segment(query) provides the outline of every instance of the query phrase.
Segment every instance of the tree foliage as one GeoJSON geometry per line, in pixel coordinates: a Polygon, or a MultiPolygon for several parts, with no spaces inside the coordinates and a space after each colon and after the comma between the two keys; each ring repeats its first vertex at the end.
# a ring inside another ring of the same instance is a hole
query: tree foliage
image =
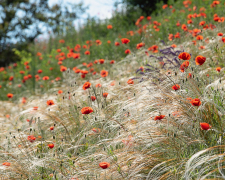
{"type": "Polygon", "coordinates": [[[70,7],[56,4],[54,6],[50,7],[47,0],[0,0],[0,65],[8,64],[10,62],[15,61],[16,57],[12,54],[12,48],[16,47],[19,49],[27,49],[27,45],[35,39],[38,35],[43,33],[47,31],[51,31],[56,34],[62,33],[65,29],[65,27],[72,23],[78,16],[80,14],[84,12],[86,8],[84,7],[82,3],[76,4],[69,4],[70,7]]]}
{"type": "Polygon", "coordinates": [[[168,4],[166,3],[170,0],[122,0],[122,4],[123,3],[127,5],[127,10],[130,11],[135,11],[135,8],[139,8],[143,13],[143,15],[152,15],[150,14],[157,10],[157,4],[161,3],[168,4]]]}

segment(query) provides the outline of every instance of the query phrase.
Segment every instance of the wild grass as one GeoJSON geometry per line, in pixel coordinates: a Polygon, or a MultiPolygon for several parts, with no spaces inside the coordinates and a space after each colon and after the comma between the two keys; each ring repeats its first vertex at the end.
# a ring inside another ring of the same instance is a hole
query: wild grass
{"type": "MultiPolygon", "coordinates": [[[[187,7],[185,13],[175,12],[185,8],[180,0],[174,5],[175,13],[170,13],[172,9],[167,8],[164,12],[153,18],[157,20],[166,16],[170,21],[162,22],[159,32],[154,30],[151,20],[146,30],[131,36],[126,36],[124,28],[120,33],[124,35],[119,38],[113,35],[113,31],[109,30],[101,45],[94,45],[90,47],[91,56],[82,55],[87,49],[80,49],[81,59],[68,59],[62,61],[67,70],[61,72],[57,61],[59,57],[55,58],[59,53],[55,50],[60,48],[62,52],[68,53],[66,45],[72,46],[76,45],[71,40],[65,45],[54,42],[49,42],[54,48],[43,52],[41,61],[36,55],[39,50],[45,46],[45,42],[38,42],[31,60],[30,55],[23,52],[16,52],[23,55],[24,59],[15,69],[9,68],[1,74],[5,81],[2,85],[2,99],[7,99],[6,93],[12,93],[16,95],[11,99],[2,102],[1,113],[2,131],[1,135],[0,158],[2,163],[9,162],[11,166],[1,165],[0,170],[1,177],[12,179],[135,179],[156,179],[224,179],[224,77],[224,43],[216,33],[223,32],[223,23],[213,22],[213,14],[216,13],[222,17],[223,6],[222,2],[214,8],[209,7],[212,2],[197,1],[187,7]],[[189,13],[195,14],[193,10],[194,5],[206,8],[206,17],[193,18],[194,23],[188,26],[188,29],[201,28],[198,23],[203,20],[208,23],[217,24],[215,28],[201,30],[200,34],[204,37],[201,41],[196,40],[196,45],[191,41],[197,39],[193,32],[187,32],[176,26],[178,15],[186,22],[186,18],[189,13]],[[21,89],[16,88],[20,80],[25,78],[18,72],[26,67],[25,62],[31,65],[31,71],[25,69],[25,75],[32,74],[32,78],[23,83],[21,89]],[[184,61],[178,58],[179,54],[184,51],[191,54],[188,67],[182,73],[180,66],[184,61]],[[107,43],[108,37],[113,42],[120,42],[121,37],[126,37],[130,39],[130,44],[122,44],[118,47],[107,43]],[[89,71],[85,79],[73,71],[73,67],[89,71]],[[44,70],[39,77],[49,76],[50,80],[45,81],[34,78],[38,69],[44,70]],[[199,55],[206,57],[206,61],[201,65],[196,65],[195,58],[199,55]],[[181,38],[168,41],[168,33],[176,34],[179,30],[181,38]],[[91,107],[94,111],[89,114],[81,114],[82,107],[91,107]],[[100,162],[109,162],[111,166],[103,170],[99,166],[100,162]],[[200,99],[201,103],[198,107],[189,102],[196,98],[200,99]],[[211,127],[207,130],[201,129],[200,123],[208,123],[211,127]],[[83,87],[84,82],[90,82],[92,86],[84,91],[83,87]],[[94,60],[104,58],[104,64],[94,64],[94,60]],[[136,44],[142,42],[146,45],[135,51],[136,44]],[[153,45],[158,45],[158,52],[147,49],[153,45]],[[108,76],[103,77],[99,74],[103,70],[108,70],[108,76]],[[15,79],[10,83],[5,80],[13,74],[15,79]],[[124,55],[124,50],[129,48],[132,53],[128,55],[124,55]],[[181,87],[177,90],[171,89],[176,83],[181,87]],[[32,134],[36,139],[32,142],[27,138],[32,134]],[[47,105],[47,100],[53,100],[54,105],[47,105]],[[156,116],[165,115],[162,119],[156,121],[156,116]],[[26,102],[21,103],[21,97],[27,97],[26,102]],[[93,67],[96,74],[95,76],[90,71],[93,67]],[[52,149],[47,146],[52,143],[55,145],[52,149]],[[86,67],[91,61],[94,66],[86,67]],[[102,97],[105,92],[109,93],[107,97],[102,97]],[[96,100],[92,101],[90,96],[95,96],[96,100]],[[177,48],[172,48],[171,44],[176,44],[177,48]],[[115,60],[115,64],[110,64],[111,60],[115,60]],[[134,83],[127,83],[130,78],[134,83]],[[206,49],[198,49],[204,45],[206,49]],[[220,72],[215,69],[220,66],[220,72]],[[95,85],[101,83],[101,88],[95,85]],[[56,81],[55,77],[62,78],[56,81]],[[53,66],[53,71],[48,70],[53,66]],[[59,90],[63,91],[60,95],[59,90]]],[[[87,40],[82,36],[82,43],[87,40]]],[[[98,37],[96,33],[96,41],[98,37]]]]}

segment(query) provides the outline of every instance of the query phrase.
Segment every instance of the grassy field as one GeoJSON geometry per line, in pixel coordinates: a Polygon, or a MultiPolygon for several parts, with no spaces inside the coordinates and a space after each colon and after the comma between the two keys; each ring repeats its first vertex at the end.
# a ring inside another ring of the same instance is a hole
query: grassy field
{"type": "Polygon", "coordinates": [[[224,52],[225,48],[224,25],[224,9],[225,5],[223,1],[200,0],[192,1],[186,0],[161,6],[157,14],[146,17],[142,16],[137,12],[134,16],[138,15],[138,19],[134,19],[135,25],[127,24],[123,14],[115,14],[113,18],[100,23],[93,20],[87,23],[79,33],[68,27],[66,36],[50,37],[49,41],[39,40],[31,47],[33,53],[14,51],[21,57],[22,61],[0,69],[1,87],[0,91],[1,107],[0,115],[1,125],[1,154],[0,177],[8,179],[76,179],[102,180],[137,179],[160,180],[167,179],[176,180],[187,179],[225,179],[224,161],[225,139],[224,76],[224,52]]]}

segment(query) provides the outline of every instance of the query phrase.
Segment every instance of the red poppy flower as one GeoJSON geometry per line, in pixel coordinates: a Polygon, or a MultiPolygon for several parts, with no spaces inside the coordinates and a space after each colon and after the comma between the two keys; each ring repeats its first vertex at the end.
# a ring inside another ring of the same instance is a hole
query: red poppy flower
{"type": "Polygon", "coordinates": [[[96,44],[99,45],[103,44],[102,43],[100,40],[96,40],[96,44]]]}
{"type": "Polygon", "coordinates": [[[57,52],[61,52],[61,49],[57,49],[57,52]]]}
{"type": "Polygon", "coordinates": [[[33,107],[33,110],[38,110],[38,107],[33,107]]]}
{"type": "Polygon", "coordinates": [[[102,64],[103,64],[105,60],[103,59],[99,59],[99,63],[102,64]]]}
{"type": "Polygon", "coordinates": [[[104,70],[103,69],[100,73],[101,76],[104,77],[108,76],[108,71],[104,70]]]}
{"type": "Polygon", "coordinates": [[[23,97],[22,99],[22,103],[25,104],[26,102],[26,97],[23,97]]]}
{"type": "Polygon", "coordinates": [[[91,87],[91,83],[89,82],[85,82],[83,85],[83,90],[85,90],[91,87]]]}
{"type": "Polygon", "coordinates": [[[126,82],[129,84],[134,84],[134,81],[131,79],[130,79],[126,82]]]}
{"type": "Polygon", "coordinates": [[[196,38],[196,40],[203,40],[203,36],[202,35],[198,35],[196,38]]]}
{"type": "Polygon", "coordinates": [[[145,43],[140,43],[138,44],[137,44],[136,48],[139,49],[144,46],[145,46],[145,43]]]}
{"type": "Polygon", "coordinates": [[[121,44],[119,42],[115,42],[115,46],[119,46],[121,44]]]}
{"type": "Polygon", "coordinates": [[[56,77],[55,80],[56,81],[58,81],[62,79],[60,77],[56,77]]]}
{"type": "Polygon", "coordinates": [[[171,47],[176,48],[177,46],[178,45],[172,44],[171,47]]]}
{"type": "Polygon", "coordinates": [[[207,130],[211,128],[211,126],[207,123],[200,123],[201,129],[203,130],[207,130]]]}
{"type": "Polygon", "coordinates": [[[87,76],[85,74],[81,74],[81,78],[85,78],[87,76]]]}
{"type": "Polygon", "coordinates": [[[43,72],[40,68],[37,72],[39,74],[41,74],[43,72]]]}
{"type": "Polygon", "coordinates": [[[122,38],[121,40],[122,44],[127,44],[131,41],[130,40],[126,38],[122,38]]]}
{"type": "Polygon", "coordinates": [[[8,162],[4,162],[4,163],[1,164],[5,166],[10,166],[12,164],[8,162]]]}
{"type": "Polygon", "coordinates": [[[110,163],[106,162],[101,162],[100,164],[99,162],[99,167],[101,167],[103,169],[108,169],[106,168],[110,167],[110,163]]]}
{"type": "Polygon", "coordinates": [[[81,70],[80,69],[76,69],[75,72],[75,73],[79,74],[81,70]]]}
{"type": "Polygon", "coordinates": [[[179,54],[178,58],[184,60],[190,60],[191,59],[191,55],[190,54],[186,52],[183,52],[179,54]]]}
{"type": "Polygon", "coordinates": [[[161,7],[164,9],[165,9],[169,6],[166,4],[161,7]]]}
{"type": "Polygon", "coordinates": [[[182,72],[186,71],[184,70],[187,69],[189,65],[189,61],[186,61],[182,63],[180,67],[180,71],[182,72]]]}
{"type": "Polygon", "coordinates": [[[104,94],[103,92],[103,97],[105,97],[105,99],[108,95],[108,93],[106,91],[104,94]]]}
{"type": "Polygon", "coordinates": [[[88,71],[86,70],[81,70],[80,72],[83,74],[88,74],[88,71]]]}
{"type": "Polygon", "coordinates": [[[225,37],[222,37],[221,41],[222,40],[225,44],[225,37]]]}
{"type": "Polygon", "coordinates": [[[41,79],[45,80],[49,80],[49,77],[47,76],[45,76],[41,79]]]}
{"type": "Polygon", "coordinates": [[[63,72],[67,70],[67,67],[63,66],[60,66],[60,71],[63,72]]]}
{"type": "Polygon", "coordinates": [[[166,115],[161,115],[159,116],[155,116],[154,120],[160,120],[164,118],[165,116],[166,115]]]}
{"type": "Polygon", "coordinates": [[[36,56],[41,56],[42,54],[43,53],[37,52],[36,56]]]}
{"type": "Polygon", "coordinates": [[[198,24],[201,26],[203,26],[205,23],[205,21],[202,21],[198,24]]]}
{"type": "Polygon", "coordinates": [[[91,62],[86,66],[88,67],[92,67],[93,65],[93,63],[91,62]]]}
{"type": "MultiPolygon", "coordinates": [[[[80,58],[80,54],[78,53],[73,53],[73,58],[75,59],[79,59],[80,58]]],[[[87,53],[85,52],[89,53],[88,52],[90,53],[85,55],[89,55],[91,53],[88,51],[84,52],[87,53]]]]}
{"type": "Polygon", "coordinates": [[[128,49],[126,49],[125,52],[125,54],[130,54],[132,52],[128,49]]]}
{"type": "Polygon", "coordinates": [[[187,77],[188,78],[192,78],[192,74],[190,72],[187,77]]]}
{"type": "Polygon", "coordinates": [[[188,29],[186,25],[184,24],[182,24],[181,28],[185,31],[189,30],[188,29]]]}
{"type": "Polygon", "coordinates": [[[79,52],[81,48],[80,44],[76,44],[76,46],[74,48],[75,51],[79,52]]]}
{"type": "Polygon", "coordinates": [[[7,95],[8,98],[12,98],[13,96],[13,94],[9,93],[7,95]]]}
{"type": "Polygon", "coordinates": [[[111,25],[107,25],[107,29],[112,29],[114,27],[111,25]]]}
{"type": "Polygon", "coordinates": [[[33,75],[29,74],[27,75],[28,79],[31,79],[33,77],[31,76],[33,75]]]}
{"type": "Polygon", "coordinates": [[[147,19],[149,22],[151,20],[151,16],[148,16],[147,19]]]}
{"type": "Polygon", "coordinates": [[[106,42],[109,44],[112,42],[109,40],[106,42]]]}
{"type": "Polygon", "coordinates": [[[112,60],[111,59],[110,64],[114,64],[115,62],[116,61],[112,60]]]}
{"type": "Polygon", "coordinates": [[[205,46],[200,46],[199,49],[205,49],[205,46]]]}
{"type": "Polygon", "coordinates": [[[84,107],[81,109],[81,113],[84,114],[89,114],[93,112],[93,109],[90,107],[84,107]]]}
{"type": "Polygon", "coordinates": [[[85,54],[86,55],[90,55],[90,51],[85,51],[84,55],[85,54]]]}
{"type": "Polygon", "coordinates": [[[95,132],[96,133],[102,132],[101,131],[101,129],[99,128],[92,128],[91,130],[95,132]]]}
{"type": "Polygon", "coordinates": [[[204,64],[204,63],[206,60],[206,58],[200,55],[195,58],[196,65],[200,65],[204,64]]]}
{"type": "Polygon", "coordinates": [[[220,72],[221,68],[222,67],[218,67],[217,66],[216,71],[220,72]]]}
{"type": "Polygon", "coordinates": [[[201,104],[201,103],[200,99],[196,98],[194,99],[192,99],[190,103],[194,106],[200,106],[201,104]]]}
{"type": "Polygon", "coordinates": [[[29,135],[27,138],[27,140],[31,142],[32,144],[36,139],[36,137],[32,136],[34,135],[29,135]]]}
{"type": "Polygon", "coordinates": [[[48,144],[48,146],[50,149],[54,148],[54,144],[52,143],[50,144],[48,144]]]}
{"type": "Polygon", "coordinates": [[[173,85],[172,87],[173,91],[174,89],[175,91],[180,89],[180,87],[177,83],[176,85],[173,85]]]}
{"type": "Polygon", "coordinates": [[[188,24],[192,24],[194,22],[192,20],[188,20],[187,23],[188,24]]]}
{"type": "Polygon", "coordinates": [[[11,76],[9,77],[9,81],[11,81],[15,78],[12,76],[11,76]]]}
{"type": "Polygon", "coordinates": [[[101,84],[96,84],[96,87],[101,87],[101,84]]]}
{"type": "Polygon", "coordinates": [[[219,36],[223,36],[223,33],[219,32],[221,33],[216,34],[219,36]]]}
{"type": "Polygon", "coordinates": [[[26,72],[24,71],[19,71],[20,74],[24,74],[26,72]]]}
{"type": "Polygon", "coordinates": [[[63,92],[64,91],[60,90],[59,89],[58,94],[62,94],[63,92]]]}
{"type": "Polygon", "coordinates": [[[89,71],[89,72],[93,72],[94,70],[94,68],[90,68],[89,71]]]}
{"type": "Polygon", "coordinates": [[[91,100],[94,101],[96,100],[96,97],[95,96],[91,96],[91,100]]]}
{"type": "Polygon", "coordinates": [[[49,100],[46,102],[48,106],[49,105],[52,106],[50,105],[55,105],[53,100],[49,100]]]}
{"type": "Polygon", "coordinates": [[[180,26],[181,25],[179,21],[178,23],[177,21],[176,26],[180,26]]]}
{"type": "Polygon", "coordinates": [[[51,126],[50,129],[51,131],[54,130],[54,126],[51,126]]]}

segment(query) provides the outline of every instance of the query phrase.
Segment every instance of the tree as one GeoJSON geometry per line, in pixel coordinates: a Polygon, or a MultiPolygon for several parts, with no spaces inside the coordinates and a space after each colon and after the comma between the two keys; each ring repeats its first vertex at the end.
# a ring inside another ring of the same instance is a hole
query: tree
{"type": "Polygon", "coordinates": [[[127,10],[129,11],[130,9],[134,9],[136,7],[140,8],[143,13],[145,13],[142,15],[149,15],[155,11],[157,7],[157,3],[158,3],[162,2],[166,4],[169,1],[167,0],[122,0],[122,4],[123,3],[127,5],[127,10]]]}
{"type": "Polygon", "coordinates": [[[5,65],[10,62],[14,61],[15,56],[12,52],[12,48],[16,47],[20,49],[21,48],[26,48],[29,43],[34,41],[35,38],[40,34],[47,31],[51,31],[54,33],[62,33],[67,25],[71,24],[78,16],[78,14],[84,13],[86,9],[82,3],[76,4],[70,4],[69,7],[57,4],[51,7],[48,4],[48,0],[0,0],[0,65],[5,65]]]}

